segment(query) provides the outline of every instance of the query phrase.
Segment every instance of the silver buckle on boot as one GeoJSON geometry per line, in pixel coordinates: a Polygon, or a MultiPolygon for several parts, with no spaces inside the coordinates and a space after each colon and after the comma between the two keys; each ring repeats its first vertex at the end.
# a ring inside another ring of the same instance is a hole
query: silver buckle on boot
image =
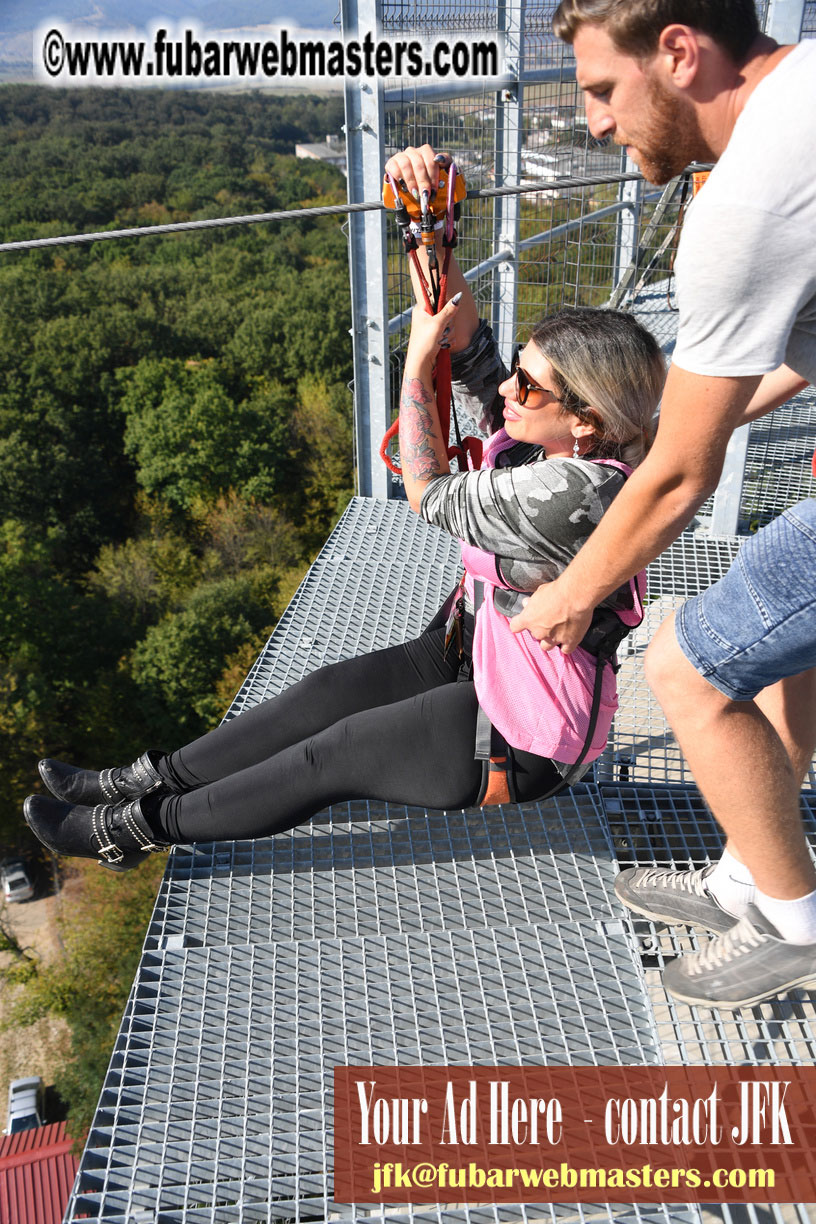
{"type": "Polygon", "coordinates": [[[110,810],[109,805],[96,805],[93,809],[92,815],[93,835],[99,844],[97,852],[101,859],[110,864],[116,865],[122,862],[124,858],[123,851],[111,841],[105,823],[105,812],[110,810]]]}
{"type": "Polygon", "coordinates": [[[148,750],[135,761],[131,767],[135,777],[142,787],[144,794],[149,794],[162,786],[164,780],[157,772],[150,759],[150,750],[148,750]]]}

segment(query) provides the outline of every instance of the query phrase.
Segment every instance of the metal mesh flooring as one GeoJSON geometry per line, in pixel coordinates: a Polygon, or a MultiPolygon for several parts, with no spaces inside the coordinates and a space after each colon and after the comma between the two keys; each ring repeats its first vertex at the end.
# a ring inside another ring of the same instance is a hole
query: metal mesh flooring
{"type": "Polygon", "coordinates": [[[783,406],[752,424],[749,439],[741,507],[741,519],[752,528],[761,527],[787,507],[816,494],[816,483],[812,474],[811,461],[816,445],[816,387],[811,386],[783,406]]]}
{"type": "MultiPolygon", "coordinates": [[[[704,862],[719,851],[719,834],[696,791],[682,784],[682,763],[656,712],[646,707],[638,638],[623,668],[618,726],[597,780],[546,803],[462,813],[362,802],[337,805],[303,827],[268,840],[178,848],[172,853],[66,1219],[95,1218],[114,1224],[304,1220],[468,1221],[687,1221],[723,1219],[733,1224],[808,1220],[807,1208],[724,1208],[548,1205],[360,1208],[335,1204],[331,1197],[333,1067],[337,1064],[620,1064],[698,1062],[812,1062],[816,1056],[812,994],[800,990],[783,1001],[727,1015],[675,1007],[659,985],[661,959],[691,945],[694,935],[628,920],[613,897],[619,862],[704,862]]],[[[231,706],[230,718],[323,664],[406,637],[427,622],[457,578],[458,548],[401,504],[354,498],[231,706]]],[[[740,541],[707,539],[685,536],[652,568],[655,621],[682,593],[707,586],[729,561],[740,541]]]]}
{"type": "Polygon", "coordinates": [[[458,579],[459,550],[455,541],[441,532],[431,531],[403,505],[396,513],[383,513],[384,505],[375,499],[355,498],[320,552],[228,711],[228,718],[293,684],[318,667],[411,638],[420,632],[458,579]]]}
{"type": "Polygon", "coordinates": [[[608,747],[598,768],[598,777],[605,780],[692,782],[691,776],[658,702],[644,681],[642,664],[643,654],[662,621],[688,597],[700,593],[723,575],[739,549],[741,537],[710,537],[703,533],[686,532],[648,570],[648,598],[643,623],[628,639],[620,656],[621,667],[618,678],[620,708],[616,716],[608,747]]]}
{"type": "Polygon", "coordinates": [[[145,948],[172,948],[179,938],[187,946],[368,937],[547,923],[617,921],[617,907],[610,902],[613,873],[608,842],[594,792],[577,790],[553,803],[470,812],[434,812],[395,805],[356,803],[337,805],[300,828],[257,842],[222,843],[173,854],[160,892],[145,948]]]}

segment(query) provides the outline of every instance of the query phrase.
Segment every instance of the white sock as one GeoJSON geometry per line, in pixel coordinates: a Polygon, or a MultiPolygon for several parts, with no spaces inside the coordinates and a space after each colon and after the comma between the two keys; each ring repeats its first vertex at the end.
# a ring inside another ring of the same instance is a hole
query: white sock
{"type": "Polygon", "coordinates": [[[796,944],[816,944],[816,890],[803,897],[792,900],[782,900],[769,897],[757,890],[755,903],[762,913],[776,928],[783,940],[796,944]]]}
{"type": "Polygon", "coordinates": [[[751,874],[747,867],[736,859],[726,847],[713,870],[705,881],[706,888],[726,912],[736,917],[743,917],[749,905],[755,902],[756,888],[751,874]]]}

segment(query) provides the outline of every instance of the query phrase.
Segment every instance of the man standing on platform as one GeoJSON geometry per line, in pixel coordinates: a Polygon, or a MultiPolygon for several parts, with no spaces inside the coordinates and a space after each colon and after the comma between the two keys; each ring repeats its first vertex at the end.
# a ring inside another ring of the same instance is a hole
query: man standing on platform
{"type": "MultiPolygon", "coordinates": [[[[658,555],[677,537],[718,483],[732,430],[770,411],[816,378],[816,41],[781,47],[759,31],[753,0],[562,0],[552,20],[555,33],[573,46],[591,134],[621,143],[649,180],[664,184],[693,160],[718,163],[687,215],[676,262],[679,329],[654,446],[563,576],[536,591],[512,627],[529,629],[548,648],[575,649],[587,628],[595,605],[658,555]]],[[[726,1007],[750,1004],[816,980],[816,876],[800,819],[799,795],[816,743],[816,498],[796,504],[746,542],[726,576],[663,623],[646,655],[646,671],[706,800],[728,837],[721,862],[701,871],[627,870],[617,878],[617,894],[633,911],[654,919],[698,925],[717,934],[702,950],[671,962],[663,982],[674,996],[689,1003],[726,1007]]]]}

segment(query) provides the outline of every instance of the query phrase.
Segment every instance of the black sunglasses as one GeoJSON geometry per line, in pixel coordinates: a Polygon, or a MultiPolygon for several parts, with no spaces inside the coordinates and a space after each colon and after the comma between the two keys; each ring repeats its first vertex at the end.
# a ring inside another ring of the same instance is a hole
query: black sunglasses
{"type": "Polygon", "coordinates": [[[547,390],[532,382],[529,377],[520,365],[520,355],[521,349],[519,345],[514,351],[511,362],[510,377],[515,377],[517,386],[516,397],[519,404],[525,406],[530,392],[539,392],[547,390]]]}

